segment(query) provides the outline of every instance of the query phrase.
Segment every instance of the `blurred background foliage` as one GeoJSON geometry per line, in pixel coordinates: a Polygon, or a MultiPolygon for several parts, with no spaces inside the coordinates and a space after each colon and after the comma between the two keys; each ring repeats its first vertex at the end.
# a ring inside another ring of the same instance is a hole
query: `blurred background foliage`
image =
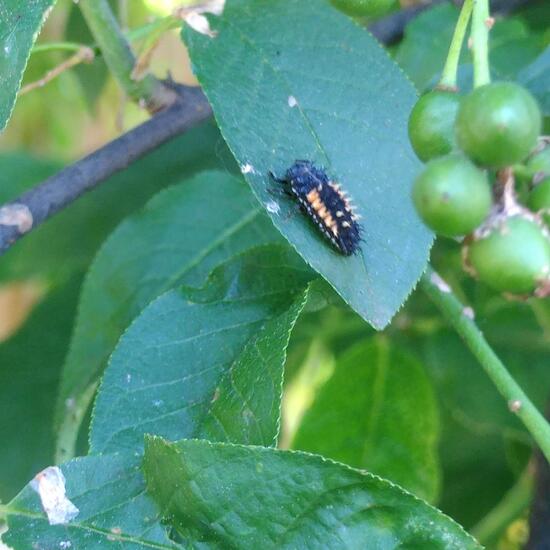
{"type": "MultiPolygon", "coordinates": [[[[431,501],[467,528],[482,530],[484,518],[500,506],[510,490],[514,491],[514,509],[500,512],[501,523],[485,540],[496,549],[518,549],[527,536],[527,515],[532,490],[524,480],[532,450],[529,438],[456,334],[446,326],[424,295],[415,292],[387,330],[378,335],[348,309],[334,305],[302,315],[293,333],[287,362],[281,446],[308,450],[386,475],[385,466],[391,456],[392,477],[431,501]],[[422,409],[426,441],[414,437],[417,427],[401,423],[408,408],[422,409]],[[426,466],[423,478],[415,477],[402,453],[426,466]],[[411,446],[395,441],[385,436],[393,430],[411,433],[411,446]],[[361,399],[349,400],[349,386],[365,388],[361,399]],[[402,408],[402,415],[391,416],[396,407],[402,408]],[[363,360],[353,361],[358,352],[363,360]]],[[[76,315],[80,285],[99,246],[122,219],[139,208],[159,190],[207,167],[235,171],[233,161],[215,125],[210,122],[158,149],[77,202],[28,236],[2,258],[0,269],[0,433],[4,451],[0,456],[0,501],[9,500],[37,470],[53,462],[53,412],[60,373],[76,315]]],[[[0,201],[11,199],[65,165],[109,141],[147,118],[143,111],[124,98],[98,55],[91,64],[83,64],[19,98],[7,128],[0,136],[0,201]]],[[[462,275],[458,243],[437,242],[431,260],[464,301],[475,309],[477,322],[520,384],[540,408],[547,406],[550,386],[550,301],[508,302],[462,275]]],[[[497,19],[491,38],[491,57],[495,77],[528,83],[545,110],[547,130],[550,113],[550,7],[547,0],[523,1],[511,15],[497,19]]],[[[458,13],[456,6],[445,2],[426,9],[406,27],[403,38],[388,49],[421,92],[437,82],[458,13]]],[[[71,0],[58,0],[36,44],[64,40],[88,44],[92,41],[76,4],[71,0]]],[[[150,61],[153,74],[195,85],[189,60],[177,30],[164,33],[150,61]]],[[[123,0],[111,2],[125,29],[135,29],[169,13],[179,2],[173,0],[123,0]]],[[[34,82],[68,56],[64,51],[33,52],[22,83],[34,82]]],[[[467,88],[471,79],[470,55],[465,50],[460,71],[462,87],[467,88]]],[[[85,428],[80,446],[86,447],[85,428]]]]}

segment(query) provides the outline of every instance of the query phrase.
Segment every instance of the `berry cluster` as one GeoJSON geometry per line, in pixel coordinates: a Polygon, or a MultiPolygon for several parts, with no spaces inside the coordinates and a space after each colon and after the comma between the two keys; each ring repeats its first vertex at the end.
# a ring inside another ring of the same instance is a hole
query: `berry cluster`
{"type": "Polygon", "coordinates": [[[550,295],[550,232],[547,225],[550,221],[550,146],[545,138],[539,137],[542,119],[538,103],[526,89],[513,82],[497,82],[480,86],[465,96],[446,90],[434,90],[421,97],[413,109],[409,121],[409,138],[418,157],[427,164],[414,183],[412,195],[416,209],[426,225],[439,234],[447,237],[462,238],[464,266],[468,272],[497,291],[518,295],[550,295]]]}

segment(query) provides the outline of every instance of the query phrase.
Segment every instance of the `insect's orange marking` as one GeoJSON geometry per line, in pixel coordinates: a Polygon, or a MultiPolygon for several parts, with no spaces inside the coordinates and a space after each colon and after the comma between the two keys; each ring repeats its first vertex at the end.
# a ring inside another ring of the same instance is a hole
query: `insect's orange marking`
{"type": "Polygon", "coordinates": [[[318,191],[316,189],[312,189],[306,196],[307,200],[312,204],[314,202],[318,199],[319,199],[318,191]]]}
{"type": "Polygon", "coordinates": [[[323,205],[323,204],[320,199],[321,198],[317,198],[311,205],[316,211],[320,209],[323,205]]]}
{"type": "Polygon", "coordinates": [[[332,216],[323,203],[320,197],[317,189],[312,189],[306,196],[306,198],[310,204],[310,205],[315,211],[317,215],[322,221],[325,226],[331,231],[334,236],[338,236],[338,227],[332,216]]]}

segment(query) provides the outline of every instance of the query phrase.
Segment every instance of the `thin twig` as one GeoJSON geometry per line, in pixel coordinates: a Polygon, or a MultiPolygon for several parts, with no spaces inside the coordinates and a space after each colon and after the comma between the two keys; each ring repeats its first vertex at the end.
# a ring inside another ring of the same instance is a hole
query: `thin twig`
{"type": "Polygon", "coordinates": [[[18,95],[21,96],[35,89],[44,87],[48,83],[66,71],[81,63],[89,63],[93,62],[95,55],[93,48],[82,46],[77,53],[70,57],[60,64],[46,73],[41,79],[28,84],[24,86],[19,90],[18,95]]]}
{"type": "Polygon", "coordinates": [[[63,170],[4,206],[0,207],[0,254],[4,252],[21,237],[73,202],[87,191],[96,187],[116,172],[124,169],[139,158],[159,147],[163,143],[195,126],[211,116],[211,109],[200,88],[172,85],[177,94],[178,99],[172,106],[156,115],[149,120],[88,156],[63,170]]]}
{"type": "Polygon", "coordinates": [[[520,419],[539,447],[546,458],[550,459],[550,425],[515,380],[487,342],[482,333],[450,288],[437,273],[429,267],[420,280],[420,287],[435,304],[443,316],[453,327],[462,338],[466,345],[478,360],[480,364],[500,393],[506,399],[510,411],[520,419]]]}

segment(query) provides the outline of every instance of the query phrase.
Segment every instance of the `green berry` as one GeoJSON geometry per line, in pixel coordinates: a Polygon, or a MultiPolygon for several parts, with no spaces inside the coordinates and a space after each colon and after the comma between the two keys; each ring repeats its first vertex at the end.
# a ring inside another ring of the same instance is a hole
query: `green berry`
{"type": "Polygon", "coordinates": [[[345,13],[352,16],[367,17],[379,17],[389,12],[398,4],[396,0],[331,0],[332,4],[340,10],[345,13]]]}
{"type": "Polygon", "coordinates": [[[479,226],[489,213],[492,201],[490,186],[484,173],[462,155],[456,153],[435,159],[429,162],[414,183],[412,194],[413,201],[420,216],[429,228],[442,235],[452,237],[469,233],[479,226]]]}
{"type": "Polygon", "coordinates": [[[409,139],[418,157],[424,162],[449,153],[455,148],[455,142],[454,127],[456,116],[460,102],[460,96],[456,93],[447,91],[435,90],[422,96],[415,105],[411,113],[408,125],[409,139]]]}
{"type": "Polygon", "coordinates": [[[550,279],[550,244],[542,229],[535,221],[517,215],[510,218],[504,219],[491,229],[488,235],[472,243],[468,249],[467,258],[480,280],[497,291],[518,294],[530,294],[550,279]]]}
{"type": "Polygon", "coordinates": [[[546,223],[550,223],[550,176],[548,176],[535,185],[535,186],[530,192],[528,198],[528,207],[534,212],[544,211],[543,214],[546,223]]]}
{"type": "Polygon", "coordinates": [[[523,160],[535,146],[541,129],[541,114],[537,102],[525,88],[512,82],[499,82],[482,86],[474,90],[461,101],[456,120],[456,135],[458,144],[471,159],[483,165],[498,168],[514,164],[523,160]]]}
{"type": "Polygon", "coordinates": [[[528,170],[532,177],[534,177],[538,174],[543,174],[546,176],[550,176],[550,146],[546,146],[544,149],[538,152],[530,158],[526,164],[528,170]]]}

